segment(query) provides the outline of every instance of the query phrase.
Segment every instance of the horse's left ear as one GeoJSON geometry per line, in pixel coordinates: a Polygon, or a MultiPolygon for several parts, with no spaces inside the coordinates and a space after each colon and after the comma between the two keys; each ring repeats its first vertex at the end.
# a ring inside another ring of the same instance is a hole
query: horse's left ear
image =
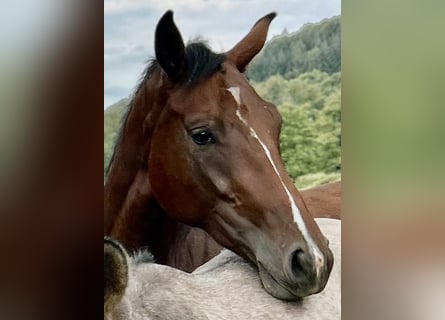
{"type": "Polygon", "coordinates": [[[181,80],[185,73],[185,48],[183,40],[180,33],[173,20],[173,12],[169,9],[162,17],[158,23],[155,33],[155,52],[156,58],[161,67],[166,73],[172,82],[177,82],[181,80]]]}
{"type": "Polygon", "coordinates": [[[228,60],[234,62],[238,69],[243,72],[248,64],[258,53],[263,47],[266,40],[267,35],[270,23],[275,18],[276,14],[275,12],[269,14],[258,20],[248,34],[237,44],[229,51],[226,54],[228,60]]]}
{"type": "Polygon", "coordinates": [[[125,250],[120,243],[105,236],[104,241],[104,310],[105,314],[112,312],[115,306],[119,303],[125,292],[128,282],[129,271],[128,262],[128,256],[125,250]]]}

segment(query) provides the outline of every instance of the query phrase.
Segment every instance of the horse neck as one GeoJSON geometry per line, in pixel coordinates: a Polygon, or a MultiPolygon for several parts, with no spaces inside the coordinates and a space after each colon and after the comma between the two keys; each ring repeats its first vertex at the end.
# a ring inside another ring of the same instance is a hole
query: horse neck
{"type": "Polygon", "coordinates": [[[104,188],[104,234],[109,235],[121,241],[128,250],[133,250],[147,246],[153,253],[157,262],[174,266],[186,271],[191,271],[215,255],[221,248],[203,231],[190,227],[170,218],[158,203],[153,194],[150,186],[148,162],[152,131],[165,103],[165,97],[159,89],[162,82],[160,71],[155,68],[150,76],[145,80],[137,91],[132,102],[124,123],[120,138],[116,144],[112,162],[104,188]]]}
{"type": "Polygon", "coordinates": [[[151,134],[164,104],[160,93],[161,73],[155,68],[152,72],[148,72],[135,94],[123,123],[119,137],[115,147],[112,161],[104,188],[104,233],[121,240],[128,249],[135,249],[147,244],[152,236],[153,229],[163,222],[165,214],[153,197],[149,181],[148,161],[151,139],[151,134]]]}
{"type": "Polygon", "coordinates": [[[173,219],[162,209],[150,191],[149,184],[144,182],[148,181],[148,172],[140,170],[136,175],[134,182],[131,186],[124,204],[117,216],[110,234],[114,238],[120,240],[128,250],[134,250],[145,247],[148,247],[153,254],[157,263],[164,264],[189,272],[207,261],[219,252],[220,246],[204,231],[200,229],[191,227],[173,219]]]}
{"type": "Polygon", "coordinates": [[[144,171],[148,172],[147,163],[148,155],[144,154],[144,150],[149,150],[150,140],[150,132],[152,128],[148,128],[152,121],[146,121],[146,119],[151,119],[157,116],[160,108],[157,90],[154,91],[152,82],[160,81],[160,74],[154,74],[150,78],[143,82],[133,98],[124,122],[117,142],[114,151],[112,162],[109,169],[106,182],[104,188],[104,232],[107,234],[111,232],[122,209],[129,196],[131,190],[137,188],[145,188],[145,193],[150,193],[149,186],[141,185],[139,180],[144,173],[144,171]]]}
{"type": "Polygon", "coordinates": [[[149,191],[149,189],[143,190],[142,185],[138,181],[145,175],[139,172],[128,194],[127,200],[116,219],[114,226],[111,232],[111,236],[121,241],[128,250],[134,250],[145,247],[148,247],[153,254],[157,263],[168,265],[182,270],[187,272],[191,272],[197,267],[206,262],[218,253],[221,248],[206,232],[200,229],[191,227],[173,219],[161,208],[156,200],[149,191]]]}

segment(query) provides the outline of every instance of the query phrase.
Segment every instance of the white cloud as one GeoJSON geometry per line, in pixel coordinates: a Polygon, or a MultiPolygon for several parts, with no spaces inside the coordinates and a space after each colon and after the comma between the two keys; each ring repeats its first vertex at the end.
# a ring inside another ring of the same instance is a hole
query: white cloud
{"type": "Polygon", "coordinates": [[[145,8],[149,8],[151,5],[150,1],[144,0],[104,0],[104,13],[107,14],[122,14],[130,11],[143,9],[145,8]]]}
{"type": "MultiPolygon", "coordinates": [[[[150,8],[154,8],[158,10],[166,10],[174,8],[177,10],[180,10],[185,8],[190,9],[196,9],[198,10],[209,6],[209,1],[203,0],[165,0],[161,1],[157,0],[104,0],[104,10],[105,14],[120,14],[138,10],[150,8]]],[[[219,7],[225,7],[231,4],[234,1],[226,0],[217,1],[212,5],[216,5],[219,7]]]]}
{"type": "Polygon", "coordinates": [[[105,0],[105,42],[104,46],[105,72],[105,102],[106,106],[130,94],[135,85],[147,59],[154,56],[154,29],[159,19],[166,10],[173,9],[175,14],[175,21],[185,41],[200,36],[208,41],[213,50],[219,52],[228,50],[242,38],[259,18],[275,10],[279,14],[270,27],[269,39],[274,35],[280,34],[285,27],[290,32],[295,31],[307,22],[316,22],[328,17],[340,14],[340,0],[284,0],[280,1],[260,0],[129,0],[105,0]]]}

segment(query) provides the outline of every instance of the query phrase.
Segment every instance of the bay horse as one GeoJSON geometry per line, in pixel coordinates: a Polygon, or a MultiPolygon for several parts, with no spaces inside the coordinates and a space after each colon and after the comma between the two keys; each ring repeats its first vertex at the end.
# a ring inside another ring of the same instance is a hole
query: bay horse
{"type": "Polygon", "coordinates": [[[254,266],[232,252],[224,250],[217,256],[190,274],[167,266],[155,264],[147,253],[140,253],[131,258],[119,243],[110,239],[104,239],[104,269],[105,273],[104,294],[104,307],[105,319],[112,320],[124,319],[128,320],[149,319],[178,319],[178,315],[184,320],[210,319],[227,320],[237,319],[241,320],[260,319],[264,320],[287,319],[309,320],[318,319],[339,320],[341,315],[341,221],[332,219],[321,219],[317,221],[330,242],[335,258],[334,266],[327,286],[320,294],[308,297],[300,301],[288,302],[276,299],[265,292],[254,266]]]}
{"type": "Polygon", "coordinates": [[[322,291],[326,284],[333,264],[333,257],[327,241],[309,212],[302,198],[285,170],[279,151],[279,137],[282,119],[275,106],[259,97],[243,73],[247,65],[264,46],[269,25],[276,13],[272,13],[260,19],[243,39],[230,50],[218,55],[202,43],[192,43],[185,46],[180,33],[173,20],[173,11],[167,11],[160,20],[155,31],[155,59],[149,66],[134,95],[115,149],[104,190],[104,233],[120,240],[130,251],[147,245],[159,263],[174,266],[183,265],[184,256],[190,260],[189,270],[195,267],[193,258],[196,254],[207,259],[215,242],[252,262],[257,266],[263,286],[274,297],[287,300],[294,300],[322,291]],[[202,239],[204,243],[197,249],[192,246],[202,239]]]}
{"type": "Polygon", "coordinates": [[[341,219],[341,181],[334,182],[328,183],[322,185],[301,191],[302,196],[311,214],[315,218],[322,218],[341,219]]]}

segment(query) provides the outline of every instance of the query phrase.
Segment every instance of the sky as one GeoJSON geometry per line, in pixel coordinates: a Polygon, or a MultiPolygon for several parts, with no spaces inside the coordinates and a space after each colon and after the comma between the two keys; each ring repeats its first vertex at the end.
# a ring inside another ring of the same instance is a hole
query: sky
{"type": "Polygon", "coordinates": [[[179,29],[185,42],[194,38],[199,37],[207,41],[214,52],[224,52],[231,49],[250,29],[258,19],[271,12],[278,14],[270,26],[268,38],[281,34],[285,28],[290,32],[296,31],[304,24],[310,22],[317,22],[341,13],[341,0],[202,0],[104,0],[104,108],[118,101],[131,95],[142,72],[148,60],[154,57],[154,31],[157,23],[162,15],[169,9],[173,10],[175,22],[179,29]]]}

